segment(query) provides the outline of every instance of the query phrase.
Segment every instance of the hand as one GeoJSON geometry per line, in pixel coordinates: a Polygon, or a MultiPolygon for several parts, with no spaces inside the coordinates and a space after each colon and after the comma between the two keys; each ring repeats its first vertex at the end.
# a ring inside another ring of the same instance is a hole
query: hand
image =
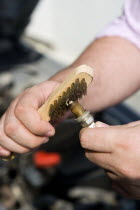
{"type": "Polygon", "coordinates": [[[108,176],[111,179],[113,188],[126,197],[137,199],[140,199],[140,121],[137,121],[126,125],[118,126],[109,126],[103,123],[99,122],[96,123],[96,128],[85,128],[81,130],[80,135],[80,139],[82,147],[86,149],[85,156],[91,161],[96,164],[105,169],[108,176]]]}
{"type": "Polygon", "coordinates": [[[55,131],[54,127],[48,122],[42,121],[38,113],[38,109],[47,99],[49,95],[53,90],[59,83],[54,81],[48,81],[43,83],[42,83],[26,90],[15,99],[11,104],[6,112],[2,117],[0,121],[0,156],[9,156],[11,151],[12,152],[19,153],[24,153],[28,152],[32,149],[48,141],[50,136],[54,135],[55,131]]]}

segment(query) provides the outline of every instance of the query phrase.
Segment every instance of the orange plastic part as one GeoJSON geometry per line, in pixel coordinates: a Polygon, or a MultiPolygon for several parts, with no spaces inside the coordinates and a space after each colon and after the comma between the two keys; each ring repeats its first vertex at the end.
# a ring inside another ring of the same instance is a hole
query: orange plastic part
{"type": "Polygon", "coordinates": [[[36,167],[43,168],[48,168],[56,166],[60,164],[61,162],[61,155],[58,153],[50,153],[43,151],[39,151],[35,153],[33,157],[34,162],[36,167]]]}

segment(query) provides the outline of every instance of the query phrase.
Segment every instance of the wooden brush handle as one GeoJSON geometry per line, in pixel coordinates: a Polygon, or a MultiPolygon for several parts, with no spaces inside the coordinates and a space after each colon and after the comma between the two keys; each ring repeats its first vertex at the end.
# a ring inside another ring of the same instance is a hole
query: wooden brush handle
{"type": "MultiPolygon", "coordinates": [[[[80,80],[82,80],[84,78],[87,85],[88,87],[91,83],[93,78],[93,69],[90,67],[86,65],[82,65],[73,70],[72,72],[65,81],[61,83],[59,87],[55,90],[54,91],[49,97],[45,103],[45,104],[40,107],[38,111],[42,119],[46,121],[50,121],[49,113],[50,105],[54,103],[54,101],[58,99],[61,95],[62,96],[65,91],[67,91],[67,88],[72,86],[70,85],[75,82],[77,78],[80,80]]],[[[3,160],[7,161],[11,160],[15,158],[15,154],[14,153],[10,153],[12,154],[8,157],[2,158],[3,160]]]]}
{"type": "Polygon", "coordinates": [[[46,121],[50,121],[49,111],[50,107],[50,105],[54,103],[55,100],[58,100],[59,97],[63,95],[64,92],[66,92],[68,87],[71,87],[71,84],[75,82],[77,78],[80,80],[82,80],[84,78],[87,85],[88,87],[91,83],[93,78],[93,69],[90,67],[86,65],[80,65],[80,66],[73,70],[71,74],[61,83],[59,87],[57,87],[54,91],[48,98],[44,105],[41,106],[38,111],[42,119],[46,121]]]}

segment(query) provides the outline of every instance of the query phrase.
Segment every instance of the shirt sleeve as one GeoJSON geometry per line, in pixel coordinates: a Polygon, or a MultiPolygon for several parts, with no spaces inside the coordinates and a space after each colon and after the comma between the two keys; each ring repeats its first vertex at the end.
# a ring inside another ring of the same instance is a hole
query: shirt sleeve
{"type": "Polygon", "coordinates": [[[106,29],[97,36],[97,38],[105,36],[119,36],[124,38],[130,41],[134,44],[140,49],[140,0],[125,0],[124,5],[123,11],[122,15],[115,20],[111,23],[110,23],[106,29]]]}

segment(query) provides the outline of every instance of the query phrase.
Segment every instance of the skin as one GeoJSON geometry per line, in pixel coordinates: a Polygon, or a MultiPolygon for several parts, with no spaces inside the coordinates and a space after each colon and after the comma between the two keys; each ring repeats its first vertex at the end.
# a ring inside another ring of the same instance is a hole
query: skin
{"type": "MultiPolygon", "coordinates": [[[[0,124],[0,156],[8,156],[10,152],[23,153],[27,152],[36,147],[48,141],[49,137],[54,135],[55,131],[54,127],[48,122],[42,121],[37,111],[40,106],[46,101],[49,95],[58,84],[63,81],[68,74],[76,67],[81,64],[87,64],[94,68],[94,80],[88,89],[88,95],[81,100],[81,104],[87,109],[96,112],[120,102],[137,91],[140,87],[140,52],[131,42],[119,37],[104,37],[93,42],[80,56],[72,65],[53,76],[50,80],[26,90],[22,93],[13,101],[8,109],[1,119],[0,124]]],[[[86,157],[93,162],[105,169],[116,190],[125,195],[135,198],[139,198],[140,172],[140,143],[139,139],[140,133],[140,122],[133,122],[132,124],[120,126],[109,126],[98,122],[95,129],[87,128],[82,130],[80,133],[80,139],[81,145],[86,151],[86,157]]]]}
{"type": "Polygon", "coordinates": [[[139,137],[140,135],[140,121],[136,122],[130,123],[126,125],[120,126],[109,126],[103,123],[99,122],[96,123],[96,128],[92,129],[88,128],[81,130],[80,135],[81,146],[85,149],[85,154],[88,159],[101,167],[105,169],[106,173],[110,179],[112,183],[112,187],[118,192],[127,198],[140,199],[140,141],[139,137]]]}

